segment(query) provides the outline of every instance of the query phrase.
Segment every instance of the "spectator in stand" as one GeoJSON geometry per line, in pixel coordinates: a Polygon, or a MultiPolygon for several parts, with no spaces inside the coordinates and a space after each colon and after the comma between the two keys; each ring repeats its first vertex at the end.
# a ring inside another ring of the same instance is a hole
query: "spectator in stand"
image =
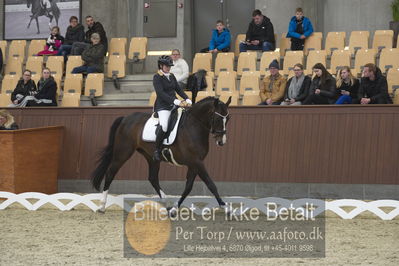
{"type": "Polygon", "coordinates": [[[179,85],[183,90],[186,88],[188,76],[189,76],[189,67],[186,61],[183,58],[182,60],[180,52],[178,49],[174,49],[173,51],[172,49],[172,55],[171,57],[173,61],[173,65],[170,70],[170,71],[175,77],[179,85]]]}
{"type": "Polygon", "coordinates": [[[16,87],[11,95],[11,100],[13,104],[8,107],[24,107],[19,105],[24,101],[24,99],[28,96],[34,96],[38,93],[35,83],[31,78],[32,74],[30,70],[25,70],[23,74],[23,77],[18,82],[16,87]]]}
{"type": "Polygon", "coordinates": [[[71,16],[69,21],[70,25],[68,26],[66,34],[64,43],[60,48],[58,51],[57,55],[61,55],[64,56],[64,61],[68,60],[67,59],[67,56],[71,53],[72,47],[72,45],[76,42],[84,42],[85,37],[84,26],[78,22],[78,18],[75,16],[71,16]]]}
{"type": "Polygon", "coordinates": [[[386,78],[382,74],[381,70],[374,64],[365,64],[363,71],[359,91],[359,98],[357,102],[361,101],[359,102],[362,104],[392,104],[392,100],[388,93],[388,87],[386,78]]]}
{"type": "Polygon", "coordinates": [[[92,44],[90,45],[83,51],[82,56],[82,60],[84,61],[84,65],[83,65],[79,67],[75,67],[72,71],[72,73],[103,73],[104,69],[104,46],[101,42],[100,35],[97,33],[93,33],[91,36],[91,42],[92,44]]]}
{"type": "Polygon", "coordinates": [[[260,95],[262,102],[258,105],[280,105],[284,96],[285,92],[286,84],[286,80],[279,72],[279,64],[277,60],[274,60],[269,66],[270,75],[264,78],[261,84],[260,95]]]}
{"type": "Polygon", "coordinates": [[[106,54],[108,47],[108,42],[107,38],[106,33],[103,26],[100,22],[95,22],[92,16],[87,16],[86,19],[86,23],[88,27],[88,29],[85,34],[85,41],[83,42],[75,42],[72,46],[71,54],[74,55],[81,55],[86,48],[90,46],[91,42],[91,37],[93,33],[96,33],[100,35],[101,43],[104,47],[104,55],[106,54]]]}
{"type": "Polygon", "coordinates": [[[64,41],[64,36],[63,38],[60,34],[60,30],[58,26],[53,26],[55,27],[52,27],[50,35],[47,39],[45,49],[37,54],[38,56],[45,55],[56,55],[57,53],[64,41]]]}
{"type": "Polygon", "coordinates": [[[311,22],[309,18],[305,17],[304,16],[302,8],[298,8],[297,7],[295,16],[293,16],[289,24],[289,27],[288,32],[286,37],[291,39],[291,50],[294,51],[299,50],[303,50],[306,38],[313,34],[313,27],[311,22]]]}
{"type": "Polygon", "coordinates": [[[204,53],[209,52],[213,53],[224,52],[230,52],[231,36],[230,31],[226,28],[223,22],[224,21],[218,20],[216,23],[216,27],[217,28],[212,31],[212,37],[209,44],[209,47],[203,49],[199,52],[204,53]]]}
{"type": "Polygon", "coordinates": [[[248,50],[252,50],[275,51],[275,41],[274,30],[273,25],[268,17],[262,15],[261,11],[257,9],[253,11],[252,18],[253,16],[253,21],[249,25],[246,35],[246,41],[241,43],[240,44],[240,52],[245,52],[248,50]]]}
{"type": "Polygon", "coordinates": [[[318,63],[313,67],[313,71],[315,75],[312,81],[309,91],[308,97],[304,100],[303,105],[320,104],[333,104],[337,101],[338,95],[336,89],[336,81],[334,77],[328,72],[323,64],[318,63]]]}
{"type": "Polygon", "coordinates": [[[33,107],[50,106],[57,106],[56,94],[57,92],[57,85],[54,79],[51,75],[51,72],[49,68],[43,68],[42,72],[42,76],[37,85],[38,92],[34,97],[33,99],[28,101],[26,105],[27,106],[33,107]]]}
{"type": "Polygon", "coordinates": [[[336,104],[352,104],[354,100],[355,102],[357,99],[359,88],[359,81],[353,76],[349,67],[347,66],[344,67],[338,71],[336,84],[337,90],[338,95],[340,95],[337,101],[336,100],[336,104]]]}
{"type": "Polygon", "coordinates": [[[305,100],[308,94],[311,82],[311,78],[304,74],[304,68],[302,64],[296,64],[293,69],[295,74],[295,76],[289,79],[286,85],[284,100],[280,105],[301,105],[303,100],[305,100]]]}
{"type": "Polygon", "coordinates": [[[14,122],[14,118],[8,111],[4,110],[0,110],[0,130],[16,130],[19,128],[17,124],[14,122]]]}

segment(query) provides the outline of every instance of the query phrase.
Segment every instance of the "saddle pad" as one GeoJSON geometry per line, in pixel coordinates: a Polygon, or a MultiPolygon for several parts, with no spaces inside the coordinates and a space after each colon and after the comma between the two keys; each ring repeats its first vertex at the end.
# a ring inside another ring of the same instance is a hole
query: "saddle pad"
{"type": "MultiPolygon", "coordinates": [[[[156,130],[157,126],[159,123],[159,119],[154,117],[154,113],[147,121],[145,125],[143,130],[142,137],[143,141],[150,142],[155,142],[156,138],[156,130]]],[[[174,127],[169,136],[169,137],[164,140],[163,144],[166,145],[172,145],[174,141],[176,138],[179,124],[182,114],[182,108],[178,108],[177,120],[174,127]]]]}

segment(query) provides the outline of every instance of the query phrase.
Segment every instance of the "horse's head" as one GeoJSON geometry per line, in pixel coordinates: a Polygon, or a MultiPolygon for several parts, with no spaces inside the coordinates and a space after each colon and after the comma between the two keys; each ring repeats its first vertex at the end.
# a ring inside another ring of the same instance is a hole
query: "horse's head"
{"type": "Polygon", "coordinates": [[[214,103],[214,110],[211,122],[211,132],[214,136],[216,140],[216,144],[220,146],[222,146],[226,143],[227,139],[227,124],[230,118],[229,112],[228,111],[228,107],[231,102],[231,97],[229,97],[228,101],[225,103],[221,101],[217,98],[215,98],[214,103]]]}

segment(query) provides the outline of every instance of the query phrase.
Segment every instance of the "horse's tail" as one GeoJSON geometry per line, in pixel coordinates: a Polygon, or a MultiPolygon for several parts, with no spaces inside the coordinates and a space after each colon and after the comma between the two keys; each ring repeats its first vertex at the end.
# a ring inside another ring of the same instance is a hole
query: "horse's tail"
{"type": "Polygon", "coordinates": [[[100,191],[100,187],[101,183],[104,178],[106,172],[112,160],[113,156],[113,152],[115,136],[117,128],[119,127],[124,117],[118,117],[113,123],[110,130],[108,144],[100,153],[100,157],[98,161],[97,162],[97,167],[93,172],[91,176],[91,182],[94,188],[98,191],[100,191]]]}

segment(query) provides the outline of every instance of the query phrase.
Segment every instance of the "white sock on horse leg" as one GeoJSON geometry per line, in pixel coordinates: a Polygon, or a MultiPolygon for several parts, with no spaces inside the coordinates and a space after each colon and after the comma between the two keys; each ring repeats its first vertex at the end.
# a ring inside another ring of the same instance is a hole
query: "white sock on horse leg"
{"type": "Polygon", "coordinates": [[[101,209],[104,210],[105,210],[106,202],[107,200],[108,190],[104,191],[103,190],[102,197],[103,197],[101,201],[101,209]]]}

